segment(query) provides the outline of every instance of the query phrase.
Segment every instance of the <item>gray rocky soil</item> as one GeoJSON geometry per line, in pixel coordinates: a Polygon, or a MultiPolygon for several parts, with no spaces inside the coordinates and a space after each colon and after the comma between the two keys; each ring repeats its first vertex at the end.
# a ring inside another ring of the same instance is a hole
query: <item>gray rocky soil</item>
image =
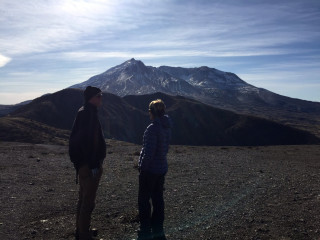
{"type": "MultiPolygon", "coordinates": [[[[168,155],[169,171],[166,177],[165,192],[166,211],[165,230],[169,239],[320,239],[320,145],[307,146],[228,147],[210,147],[172,146],[168,155]]],[[[1,202],[0,225],[0,239],[74,239],[74,224],[78,187],[75,183],[75,172],[68,156],[67,147],[54,145],[41,145],[21,143],[2,143],[0,145],[0,198],[1,202]]],[[[95,210],[93,214],[92,225],[99,229],[98,239],[134,239],[139,225],[137,207],[138,173],[136,168],[140,147],[129,143],[109,140],[103,175],[98,193],[95,210]]]]}

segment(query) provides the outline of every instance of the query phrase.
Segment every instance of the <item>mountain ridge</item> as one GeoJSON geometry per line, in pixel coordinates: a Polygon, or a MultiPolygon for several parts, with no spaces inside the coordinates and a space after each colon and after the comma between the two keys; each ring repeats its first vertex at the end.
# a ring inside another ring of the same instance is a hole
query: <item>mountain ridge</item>
{"type": "MultiPolygon", "coordinates": [[[[129,142],[141,144],[144,131],[150,122],[148,115],[148,105],[150,101],[159,98],[163,99],[167,107],[167,112],[174,122],[172,144],[187,145],[269,145],[314,144],[319,143],[320,139],[307,132],[264,119],[250,116],[242,115],[229,111],[216,108],[193,99],[190,99],[183,96],[173,96],[159,92],[154,94],[142,95],[129,95],[124,97],[120,97],[110,93],[103,93],[103,104],[99,111],[99,117],[106,137],[129,142]]],[[[58,92],[35,99],[32,103],[22,107],[11,114],[12,117],[23,119],[28,119],[59,129],[70,130],[74,119],[78,110],[83,104],[83,91],[75,89],[65,89],[58,92]]]]}

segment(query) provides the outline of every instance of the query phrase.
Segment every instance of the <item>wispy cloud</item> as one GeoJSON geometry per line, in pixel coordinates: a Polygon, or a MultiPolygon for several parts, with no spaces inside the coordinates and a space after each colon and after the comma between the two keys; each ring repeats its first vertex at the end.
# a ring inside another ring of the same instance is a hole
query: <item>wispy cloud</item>
{"type": "Polygon", "coordinates": [[[235,50],[234,52],[222,51],[186,50],[175,50],[165,51],[167,50],[150,51],[140,52],[142,51],[122,52],[81,52],[83,51],[75,52],[67,52],[55,57],[77,61],[84,62],[93,61],[97,61],[109,58],[115,58],[128,59],[134,57],[138,59],[160,58],[177,57],[234,57],[247,56],[276,55],[280,55],[288,53],[284,50],[272,49],[265,50],[261,49],[260,51],[243,51],[235,50]]]}
{"type": "Polygon", "coordinates": [[[8,54],[22,54],[40,52],[63,50],[65,48],[75,47],[81,45],[76,43],[80,39],[93,33],[104,23],[109,23],[107,17],[112,5],[107,2],[97,1],[72,0],[68,1],[55,1],[51,0],[47,1],[36,0],[31,2],[27,2],[4,0],[0,4],[1,14],[1,37],[0,46],[4,48],[8,54]]]}
{"type": "MultiPolygon", "coordinates": [[[[228,1],[218,4],[207,2],[199,2],[191,1],[184,5],[179,1],[168,1],[152,3],[148,0],[148,4],[135,2],[129,4],[125,1],[33,1],[33,4],[22,4],[18,2],[5,0],[0,3],[0,9],[10,9],[10,11],[3,11],[2,26],[10,26],[10,31],[3,31],[0,43],[9,54],[17,54],[52,51],[64,51],[68,49],[100,49],[118,51],[123,49],[160,48],[169,51],[178,49],[192,48],[197,50],[218,52],[225,51],[231,54],[249,56],[253,52],[261,52],[262,55],[274,53],[276,48],[280,53],[283,45],[302,42],[307,42],[319,37],[319,31],[315,31],[315,26],[310,26],[309,21],[319,20],[315,13],[303,12],[293,8],[299,3],[271,4],[263,3],[239,4],[235,1],[228,1]]],[[[290,52],[290,48],[285,51],[290,52]]]]}
{"type": "Polygon", "coordinates": [[[320,101],[319,95],[320,89],[320,66],[319,57],[313,56],[309,57],[299,57],[296,59],[283,59],[274,63],[269,63],[261,64],[258,66],[252,66],[247,68],[245,72],[242,71],[238,72],[238,76],[253,85],[287,96],[315,101],[320,101]]]}

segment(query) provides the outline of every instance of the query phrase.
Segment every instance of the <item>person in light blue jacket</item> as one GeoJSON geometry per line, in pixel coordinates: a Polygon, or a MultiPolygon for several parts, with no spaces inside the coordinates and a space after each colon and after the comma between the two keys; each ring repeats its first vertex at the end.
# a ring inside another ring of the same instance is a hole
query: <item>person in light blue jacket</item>
{"type": "Polygon", "coordinates": [[[138,232],[138,240],[149,239],[166,240],[163,227],[164,219],[164,204],[163,193],[165,177],[168,170],[167,155],[169,148],[169,144],[171,137],[171,132],[172,124],[169,116],[165,115],[165,104],[161,99],[157,99],[149,104],[149,115],[152,122],[147,128],[144,133],[143,140],[143,147],[140,154],[139,163],[139,186],[138,203],[139,207],[140,229],[138,232]],[[153,212],[151,214],[151,209],[150,198],[152,201],[153,212]]]}

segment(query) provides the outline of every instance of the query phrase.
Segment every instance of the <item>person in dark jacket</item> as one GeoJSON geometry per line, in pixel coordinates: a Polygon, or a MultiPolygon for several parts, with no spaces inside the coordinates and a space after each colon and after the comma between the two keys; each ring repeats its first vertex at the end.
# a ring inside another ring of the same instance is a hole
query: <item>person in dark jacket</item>
{"type": "Polygon", "coordinates": [[[96,194],[101,176],[103,171],[102,166],[106,153],[106,145],[100,122],[98,118],[97,109],[102,103],[102,94],[99,88],[88,86],[84,92],[85,103],[83,107],[80,108],[75,119],[72,130],[69,142],[69,152],[70,158],[73,163],[76,170],[77,180],[79,175],[79,197],[77,206],[76,225],[76,239],[92,239],[90,228],[91,219],[91,215],[95,205],[96,194]]]}
{"type": "Polygon", "coordinates": [[[138,233],[138,240],[147,239],[166,239],[163,228],[164,218],[164,204],[163,193],[165,177],[168,170],[167,155],[169,147],[169,142],[171,138],[171,120],[165,113],[165,103],[160,99],[152,101],[149,106],[149,115],[152,122],[147,128],[144,133],[143,140],[143,147],[140,154],[139,163],[139,184],[138,203],[139,207],[140,229],[138,233]],[[151,208],[150,199],[152,200],[153,211],[151,214],[151,208]]]}

